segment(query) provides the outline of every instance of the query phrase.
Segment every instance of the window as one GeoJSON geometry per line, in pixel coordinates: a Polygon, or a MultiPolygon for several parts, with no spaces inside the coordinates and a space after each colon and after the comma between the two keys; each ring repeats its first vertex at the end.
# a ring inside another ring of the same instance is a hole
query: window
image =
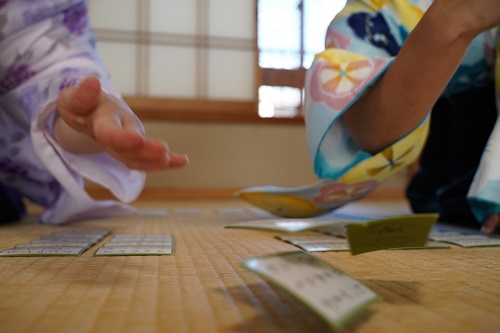
{"type": "Polygon", "coordinates": [[[218,118],[225,117],[226,110],[229,118],[235,113],[256,118],[256,83],[255,0],[97,0],[88,0],[89,15],[96,34],[99,50],[114,82],[139,116],[164,118],[166,112],[181,119],[203,118],[219,112],[218,118]]]}
{"type": "Polygon", "coordinates": [[[96,34],[99,50],[114,82],[118,87],[127,101],[140,117],[177,120],[258,121],[268,118],[285,122],[301,117],[302,88],[306,69],[310,66],[314,55],[322,50],[326,29],[330,21],[345,4],[344,0],[108,0],[88,0],[90,17],[96,34]]]}
{"type": "Polygon", "coordinates": [[[264,117],[296,117],[301,115],[301,107],[303,96],[303,86],[306,69],[311,65],[315,54],[323,50],[326,30],[333,17],[345,6],[345,0],[258,0],[258,30],[259,70],[260,84],[258,89],[259,107],[259,116],[264,117]]]}

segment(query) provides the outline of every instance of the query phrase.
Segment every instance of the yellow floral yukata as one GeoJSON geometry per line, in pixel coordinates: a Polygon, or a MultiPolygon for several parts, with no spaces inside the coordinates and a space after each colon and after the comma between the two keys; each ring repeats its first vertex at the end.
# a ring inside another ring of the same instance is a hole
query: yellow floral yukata
{"type": "MultiPolygon", "coordinates": [[[[385,71],[391,64],[408,35],[432,3],[428,0],[358,0],[348,2],[344,10],[336,16],[327,31],[325,51],[317,55],[306,77],[305,106],[309,150],[316,174],[323,180],[314,185],[296,188],[256,187],[242,190],[239,195],[250,202],[275,214],[290,217],[303,217],[317,215],[336,208],[366,195],[378,185],[416,160],[424,149],[423,164],[439,170],[432,186],[424,185],[429,179],[420,174],[407,191],[416,212],[438,212],[444,216],[457,207],[465,206],[454,198],[457,187],[465,192],[460,200],[470,204],[469,214],[479,221],[491,214],[500,212],[500,122],[498,116],[500,101],[500,77],[499,28],[484,33],[476,38],[436,107],[450,110],[434,110],[419,126],[389,147],[376,155],[372,155],[358,148],[343,125],[341,116],[385,71]],[[468,133],[451,133],[462,127],[445,125],[446,130],[441,130],[439,126],[448,121],[445,114],[455,114],[454,105],[462,106],[461,98],[474,102],[478,100],[467,96],[483,89],[488,101],[488,115],[472,104],[477,110],[470,109],[459,111],[467,115],[466,125],[470,115],[480,114],[478,131],[483,139],[473,145],[463,139],[467,137],[468,133]],[[470,173],[460,170],[461,160],[477,160],[470,173]],[[439,179],[443,175],[451,175],[449,180],[439,179]],[[470,158],[467,149],[472,150],[471,154],[478,157],[470,158]],[[451,136],[443,140],[443,133],[451,136]],[[448,173],[447,166],[453,170],[448,173]]],[[[449,215],[452,220],[463,213],[449,215]]]]}

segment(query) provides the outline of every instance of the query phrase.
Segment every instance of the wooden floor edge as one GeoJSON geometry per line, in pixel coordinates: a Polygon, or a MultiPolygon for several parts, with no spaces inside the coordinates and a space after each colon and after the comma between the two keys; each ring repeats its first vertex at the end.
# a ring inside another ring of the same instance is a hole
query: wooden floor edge
{"type": "MultiPolygon", "coordinates": [[[[235,193],[242,188],[178,188],[162,187],[160,188],[145,188],[140,195],[137,200],[211,200],[230,199],[235,197],[235,193]]],[[[373,200],[396,201],[406,200],[404,193],[404,189],[393,187],[380,187],[372,192],[369,196],[366,197],[362,200],[373,200]]],[[[86,189],[90,196],[97,200],[115,199],[114,197],[107,189],[90,187],[86,189]]]]}

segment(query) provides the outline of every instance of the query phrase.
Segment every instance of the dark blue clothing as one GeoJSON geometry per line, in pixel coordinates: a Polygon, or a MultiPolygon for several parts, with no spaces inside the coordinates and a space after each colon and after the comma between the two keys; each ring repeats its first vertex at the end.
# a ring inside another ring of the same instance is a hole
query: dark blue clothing
{"type": "Polygon", "coordinates": [[[480,161],[484,149],[497,117],[494,86],[493,82],[486,87],[449,97],[441,97],[431,112],[430,132],[420,160],[420,168],[410,183],[407,189],[407,195],[414,212],[439,212],[441,221],[479,228],[480,226],[471,211],[466,196],[480,161]]]}

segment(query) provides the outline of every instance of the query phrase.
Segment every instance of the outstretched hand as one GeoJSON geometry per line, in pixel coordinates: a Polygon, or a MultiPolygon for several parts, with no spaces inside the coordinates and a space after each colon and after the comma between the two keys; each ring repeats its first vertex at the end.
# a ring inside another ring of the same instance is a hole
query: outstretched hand
{"type": "Polygon", "coordinates": [[[62,91],[57,102],[58,114],[54,124],[54,137],[64,149],[77,154],[90,154],[104,151],[123,163],[129,168],[141,170],[158,170],[181,167],[188,163],[187,155],[172,152],[163,140],[146,138],[143,124],[125,102],[102,91],[99,79],[92,77],[88,77],[77,87],[70,87],[62,91]]]}

